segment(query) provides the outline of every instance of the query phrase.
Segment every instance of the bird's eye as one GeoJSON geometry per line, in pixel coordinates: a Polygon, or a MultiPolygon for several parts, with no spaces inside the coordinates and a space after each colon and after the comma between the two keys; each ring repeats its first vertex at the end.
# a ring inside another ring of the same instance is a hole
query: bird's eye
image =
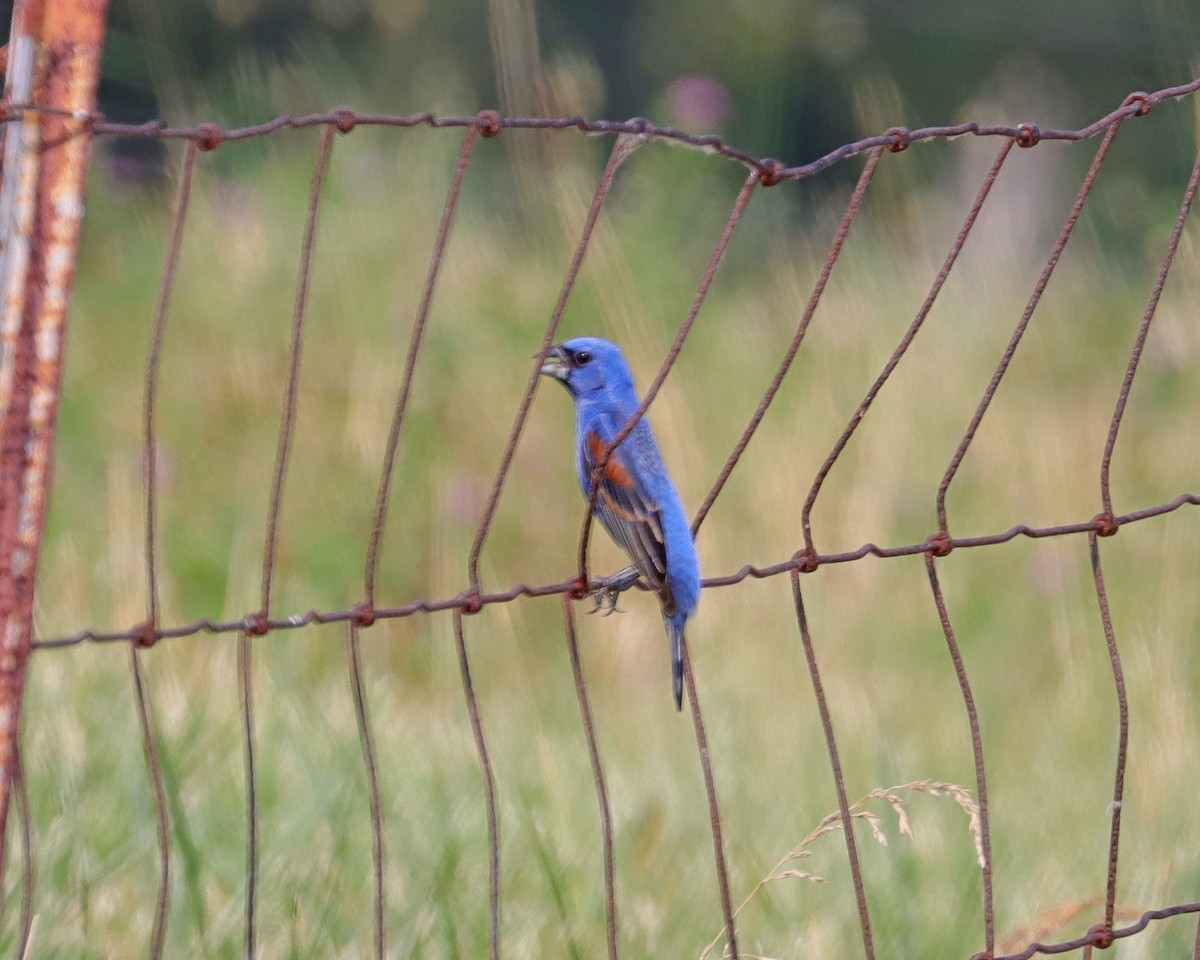
{"type": "Polygon", "coordinates": [[[588,364],[592,359],[592,355],[586,351],[575,352],[574,358],[576,365],[581,366],[588,364]]]}

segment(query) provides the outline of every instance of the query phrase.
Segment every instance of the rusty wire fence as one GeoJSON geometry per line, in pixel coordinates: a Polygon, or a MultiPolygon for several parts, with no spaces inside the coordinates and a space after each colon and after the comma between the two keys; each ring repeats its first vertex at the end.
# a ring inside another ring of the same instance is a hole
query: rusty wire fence
{"type": "MultiPolygon", "coordinates": [[[[78,176],[88,138],[140,137],[183,142],[182,157],[145,374],[143,415],[145,620],[126,628],[33,638],[30,610],[59,371],[47,369],[46,332],[37,303],[46,295],[43,267],[55,254],[37,245],[62,241],[26,180],[26,225],[5,219],[6,278],[23,243],[34,265],[28,286],[7,286],[0,395],[4,411],[0,547],[0,610],[10,623],[4,642],[5,776],[0,811],[5,818],[12,793],[24,867],[17,955],[28,941],[35,896],[29,802],[18,751],[16,719],[27,653],[62,657],[84,644],[127,644],[158,834],[159,880],[149,954],[162,956],[172,891],[172,828],[153,709],[143,676],[145,651],[162,641],[211,634],[236,634],[245,770],[246,870],[243,937],[247,956],[257,953],[260,821],[252,669],[254,638],[316,624],[343,624],[352,694],[369,792],[373,859],[373,950],[380,958],[388,952],[385,820],[376,749],[379,735],[365,696],[360,637],[380,621],[448,612],[452,619],[465,704],[482,774],[488,831],[489,955],[501,955],[502,875],[499,811],[488,731],[474,688],[469,643],[471,615],[518,598],[558,598],[598,803],[608,956],[621,954],[622,926],[617,910],[614,832],[608,782],[577,642],[573,602],[589,595],[588,545],[594,504],[589,504],[579,537],[577,570],[560,581],[488,588],[479,565],[539,386],[538,371],[557,333],[608,195],[633,148],[668,139],[743,167],[747,173],[677,334],[625,435],[653,403],[685,345],[749,202],[781,183],[809,178],[840,162],[862,162],[862,168],[794,332],[766,389],[694,516],[693,532],[704,523],[792,368],[879,165],[920,141],[971,135],[993,139],[997,151],[918,311],[809,484],[803,503],[802,540],[794,554],[774,563],[708,576],[705,589],[785,576],[828,751],[865,956],[876,956],[870,901],[886,895],[865,884],[839,750],[805,610],[805,579],[820,568],[872,558],[921,557],[965,709],[978,804],[983,924],[977,957],[997,957],[986,755],[973,689],[939,579],[939,562],[953,551],[989,547],[1022,538],[1082,537],[1088,542],[1095,593],[1112,670],[1114,710],[1119,726],[1101,918],[1083,937],[1051,943],[1030,942],[1007,959],[1104,948],[1170,916],[1200,913],[1200,901],[1144,911],[1133,923],[1119,925],[1117,893],[1122,803],[1129,738],[1126,688],[1102,565],[1102,541],[1135,524],[1200,504],[1200,492],[1183,492],[1168,501],[1118,513],[1108,476],[1127,402],[1200,178],[1200,156],[1187,183],[1119,387],[1098,471],[1098,511],[1051,526],[1016,526],[985,535],[955,536],[948,523],[946,496],[1008,371],[1118,133],[1161,104],[1196,94],[1200,82],[1128,97],[1115,111],[1076,131],[970,124],[909,130],[897,128],[846,146],[801,167],[752,156],[710,136],[694,136],[641,119],[623,122],[505,117],[493,112],[461,117],[362,114],[346,108],[234,129],[108,123],[86,103],[41,98],[54,91],[20,79],[20,31],[12,49],[7,93],[4,191],[21,191],[16,175],[37,176],[18,159],[73,154],[78,176]],[[295,294],[289,356],[269,498],[257,608],[237,619],[169,622],[161,605],[159,409],[163,349],[197,166],[222,144],[311,127],[318,135],[295,294]],[[487,140],[534,130],[607,135],[614,141],[522,393],[475,530],[461,593],[387,606],[377,602],[379,572],[396,464],[444,255],[472,160],[487,140]],[[276,604],[279,517],[297,426],[297,408],[315,240],[330,161],[337,139],[363,127],[422,127],[458,132],[461,145],[435,237],[384,449],[365,557],[361,601],[344,609],[290,613],[276,604]],[[1014,149],[1096,137],[1099,143],[1068,214],[936,489],[937,530],[919,542],[826,553],[814,541],[810,517],[833,467],[923,326],[1014,149]],[[13,301],[15,291],[31,290],[28,303],[13,301]]],[[[685,660],[686,693],[699,750],[712,839],[712,863],[727,956],[740,955],[716,783],[691,659],[685,660]]],[[[5,210],[21,210],[19,195],[5,210]]],[[[66,294],[50,298],[62,309],[66,294]]]]}

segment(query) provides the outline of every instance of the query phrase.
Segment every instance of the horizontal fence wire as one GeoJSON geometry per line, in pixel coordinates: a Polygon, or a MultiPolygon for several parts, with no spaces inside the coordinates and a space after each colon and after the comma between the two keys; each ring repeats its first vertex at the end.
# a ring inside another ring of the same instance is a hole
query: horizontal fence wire
{"type": "MultiPolygon", "coordinates": [[[[136,124],[106,122],[102,114],[68,114],[79,125],[78,132],[99,136],[122,136],[169,140],[192,140],[208,151],[225,142],[252,139],[290,130],[331,125],[345,134],[358,126],[403,128],[421,126],[436,128],[474,127],[491,137],[503,130],[575,130],[590,134],[626,135],[671,141],[738,162],[761,173],[766,184],[812,176],[849,157],[881,147],[896,151],[923,140],[956,138],[962,136],[1003,137],[1027,148],[1043,141],[1076,141],[1091,138],[1128,116],[1145,115],[1156,103],[1193,94],[1200,88],[1200,79],[1155,91],[1131,93],[1117,109],[1079,129],[1042,128],[1035,124],[990,125],[973,122],[917,128],[894,127],[881,134],[845,144],[810,162],[792,166],[728,145],[718,135],[696,135],[640,117],[624,121],[592,120],[582,116],[550,118],[536,117],[506,117],[491,109],[472,116],[441,116],[428,111],[404,115],[364,113],[343,107],[321,113],[302,115],[281,115],[260,124],[226,129],[210,122],[192,127],[173,127],[158,119],[136,124]]],[[[6,103],[0,121],[16,117],[26,112],[51,109],[30,103],[6,103]]]]}
{"type": "MultiPolygon", "coordinates": [[[[983,926],[978,957],[996,958],[992,852],[984,742],[975,699],[938,574],[938,561],[957,550],[994,546],[1022,538],[1086,537],[1100,618],[1112,671],[1119,728],[1102,921],[1081,938],[1048,944],[1034,942],[1004,960],[1106,947],[1168,917],[1200,913],[1200,901],[1145,912],[1132,926],[1115,927],[1121,807],[1128,750],[1128,708],[1124,673],[1101,563],[1101,541],[1129,526],[1200,504],[1200,492],[1182,492],[1169,501],[1117,514],[1113,505],[1108,475],[1131,386],[1200,181],[1200,155],[1194,164],[1128,360],[1101,456],[1099,513],[1051,526],[1018,525],[989,534],[955,537],[948,527],[945,499],[1019,347],[1120,130],[1158,104],[1200,91],[1200,78],[1188,84],[1129,95],[1114,111],[1076,131],[970,123],[908,130],[900,127],[840,147],[808,163],[791,166],[732,147],[715,136],[697,136],[641,118],[620,122],[563,118],[510,118],[491,111],[464,117],[366,114],[343,108],[227,130],[208,123],[184,129],[162,123],[116,124],[98,115],[69,114],[73,135],[185,140],[146,367],[142,425],[147,619],[122,630],[81,629],[73,634],[36,639],[32,647],[42,653],[96,643],[130,642],[132,680],[156,817],[159,869],[150,957],[162,956],[171,889],[171,824],[163,783],[161,750],[139,658],[158,641],[207,634],[235,634],[245,769],[246,863],[244,942],[248,958],[257,952],[256,896],[259,868],[252,640],[268,633],[327,623],[346,624],[346,660],[369,800],[372,835],[373,956],[387,955],[384,817],[372,715],[363,682],[359,633],[380,621],[450,611],[463,693],[479,763],[488,834],[489,957],[500,958],[503,902],[499,806],[485,720],[474,689],[467,624],[470,614],[523,597],[559,597],[569,658],[598,803],[607,954],[618,958],[621,929],[618,919],[612,809],[596,724],[579,652],[572,603],[594,591],[586,560],[598,486],[593,480],[579,537],[577,569],[558,582],[484,590],[479,564],[539,385],[541,365],[548,355],[619,169],[645,141],[671,141],[748,167],[679,330],[635,413],[599,457],[597,472],[647,411],[676,364],[749,203],[779,182],[805,179],[859,154],[866,158],[794,332],[764,393],[694,517],[691,530],[697,531],[729,480],[793,365],[865,197],[884,157],[922,141],[970,135],[1001,138],[997,151],[919,309],[818,469],[802,506],[802,545],[789,557],[703,579],[705,590],[788,575],[800,638],[828,749],[865,956],[875,957],[875,937],[834,725],[818,665],[818,644],[805,613],[803,580],[822,567],[875,558],[921,557],[965,709],[979,804],[983,926]],[[158,442],[160,370],[198,154],[230,143],[302,128],[320,128],[302,237],[288,361],[264,536],[260,608],[236,619],[164,623],[160,605],[158,442]],[[614,138],[520,399],[473,538],[462,590],[453,596],[413,599],[399,606],[378,605],[375,588],[398,452],[446,247],[478,140],[523,130],[572,131],[614,138]],[[307,305],[321,199],[337,136],[361,127],[459,128],[464,134],[439,221],[391,418],[364,555],[363,600],[344,609],[282,614],[272,609],[281,511],[297,421],[307,305]],[[811,516],[830,472],[911,346],[939,297],[1014,147],[1031,148],[1046,141],[1078,141],[1098,136],[1102,139],[1006,347],[947,465],[936,493],[937,529],[922,541],[893,546],[868,543],[847,552],[821,553],[812,532],[811,516]]],[[[738,957],[737,912],[732,907],[716,782],[691,660],[685,653],[684,675],[708,806],[716,889],[727,957],[738,957]]],[[[28,940],[34,877],[27,786],[22,772],[17,807],[25,866],[20,943],[28,940]]],[[[1,119],[11,123],[44,109],[29,103],[6,103],[1,119]]]]}
{"type": "MultiPolygon", "coordinates": [[[[706,577],[701,580],[703,588],[734,586],[748,579],[765,579],[788,574],[795,569],[808,574],[821,567],[855,562],[869,556],[887,559],[920,556],[935,550],[943,556],[954,550],[994,546],[1020,538],[1041,539],[1096,533],[1109,536],[1115,529],[1170,514],[1186,506],[1200,506],[1200,494],[1181,493],[1169,501],[1109,517],[1099,515],[1087,520],[1037,527],[1019,523],[996,533],[959,537],[934,535],[922,541],[890,547],[868,542],[851,551],[809,554],[802,550],[783,560],[767,565],[746,564],[731,573],[706,577]]],[[[543,584],[518,583],[502,591],[474,593],[466,590],[454,596],[436,599],[416,599],[397,606],[378,606],[365,611],[361,605],[325,611],[313,609],[283,617],[270,617],[263,621],[257,613],[230,620],[203,617],[175,626],[163,626],[152,632],[157,640],[183,638],[203,634],[224,634],[261,629],[272,632],[297,629],[312,625],[354,622],[367,626],[378,620],[399,619],[421,614],[461,610],[474,614],[486,606],[509,603],[517,599],[588,593],[575,574],[566,580],[543,584]]],[[[110,630],[86,628],[67,635],[35,640],[34,649],[55,649],[93,642],[144,641],[149,634],[143,623],[130,628],[110,630]]]]}

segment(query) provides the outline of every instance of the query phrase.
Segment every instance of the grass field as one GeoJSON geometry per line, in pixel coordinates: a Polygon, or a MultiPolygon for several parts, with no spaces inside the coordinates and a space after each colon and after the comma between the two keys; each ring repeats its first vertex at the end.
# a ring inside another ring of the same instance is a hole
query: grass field
{"type": "MultiPolygon", "coordinates": [[[[256,611],[263,536],[314,134],[291,133],[202,156],[165,346],[160,413],[164,624],[256,611]]],[[[1079,935],[1100,918],[1116,745],[1116,698],[1083,536],[957,551],[937,564],[980,712],[990,789],[998,935],[1014,945],[1079,935]]],[[[507,133],[480,146],[447,254],[400,452],[380,577],[379,605],[456,595],[467,586],[467,552],[608,142],[507,133]]],[[[389,417],[458,136],[447,131],[357,132],[336,142],[317,241],[295,444],[285,495],[273,613],[346,607],[361,599],[364,553],[389,417]]],[[[1100,181],[947,501],[951,531],[963,535],[1089,519],[1100,511],[1098,466],[1118,387],[1188,171],[1171,183],[1145,184],[1125,173],[1100,181]]],[[[800,511],[813,476],[922,301],[998,143],[959,140],[885,156],[793,370],[696,541],[706,575],[785,560],[801,546],[800,511]]],[[[101,158],[94,168],[70,334],[51,515],[39,573],[38,636],[131,626],[145,617],[140,435],[144,364],[169,218],[170,192],[115,186],[101,158]]],[[[925,327],[832,472],[811,517],[822,552],[923,541],[936,527],[934,492],[1071,203],[1095,142],[1015,152],[925,327]]],[[[124,645],[85,645],[32,658],[23,720],[38,875],[31,957],[141,955],[149,938],[157,873],[154,820],[124,645]]],[[[605,952],[599,820],[556,597],[489,606],[465,627],[498,786],[503,865],[502,940],[509,957],[595,957],[605,952]]],[[[263,957],[362,956],[370,946],[371,832],[342,628],[312,627],[253,640],[261,824],[260,952],[263,957]]],[[[361,637],[384,794],[390,955],[404,957],[482,957],[487,945],[487,842],[481,782],[447,613],[380,622],[361,637]]],[[[635,591],[618,617],[578,619],[613,810],[622,955],[697,958],[721,925],[694,731],[672,707],[666,646],[654,600],[635,591]]],[[[1100,544],[1132,714],[1118,893],[1121,917],[1200,896],[1195,771],[1200,762],[1198,520],[1187,508],[1125,528],[1100,544]]],[[[707,591],[688,635],[710,736],[735,904],[837,805],[786,576],[707,591]]],[[[920,556],[825,567],[802,582],[851,797],[927,779],[976,789],[966,716],[920,556]]],[[[695,329],[650,415],[686,504],[698,506],[766,387],[796,326],[850,188],[845,170],[755,195],[695,329]]],[[[167,955],[239,956],[245,879],[244,787],[234,636],[162,641],[143,657],[172,810],[174,864],[167,955]]],[[[623,168],[563,322],[562,335],[601,334],[623,344],[642,386],[649,382],[684,315],[743,173],[716,159],[650,145],[623,168]]],[[[887,802],[872,801],[887,846],[858,833],[879,957],[964,957],[982,948],[981,879],[968,817],[953,797],[905,792],[910,837],[887,802]]],[[[1158,312],[1112,463],[1118,514],[1196,491],[1200,274],[1193,221],[1158,312]]],[[[558,581],[572,573],[582,508],[571,465],[571,404],[549,383],[538,394],[481,561],[485,589],[558,581]]],[[[827,879],[780,878],[763,886],[739,918],[744,953],[777,958],[855,956],[861,945],[843,841],[836,832],[818,837],[796,867],[827,879]]],[[[1122,956],[1189,956],[1193,921],[1162,922],[1119,948],[1122,956]]],[[[1164,105],[1117,137],[1192,137],[1190,105],[1164,105]]],[[[10,865],[3,949],[12,949],[18,887],[10,865]]],[[[597,572],[623,563],[600,533],[591,554],[597,572]]]]}

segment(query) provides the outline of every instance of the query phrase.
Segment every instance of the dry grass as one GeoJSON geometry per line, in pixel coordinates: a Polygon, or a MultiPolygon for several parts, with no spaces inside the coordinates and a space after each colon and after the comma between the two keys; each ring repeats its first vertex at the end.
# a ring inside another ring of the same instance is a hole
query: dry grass
{"type": "MultiPolygon", "coordinates": [[[[873,790],[847,807],[852,822],[861,820],[869,829],[869,833],[880,846],[887,847],[889,843],[882,818],[865,805],[871,800],[880,800],[886,803],[896,818],[896,828],[901,836],[915,838],[903,792],[921,793],[932,797],[951,798],[969,817],[969,830],[973,839],[980,865],[984,864],[983,839],[979,806],[972,797],[971,791],[961,785],[926,780],[873,790]]],[[[819,874],[787,865],[812,857],[811,845],[820,837],[844,831],[841,810],[828,813],[817,826],[776,863],[734,910],[735,919],[741,915],[748,905],[768,883],[780,880],[805,880],[822,885],[828,878],[819,874]]],[[[723,941],[723,928],[701,953],[699,960],[703,960],[723,941]]]]}

